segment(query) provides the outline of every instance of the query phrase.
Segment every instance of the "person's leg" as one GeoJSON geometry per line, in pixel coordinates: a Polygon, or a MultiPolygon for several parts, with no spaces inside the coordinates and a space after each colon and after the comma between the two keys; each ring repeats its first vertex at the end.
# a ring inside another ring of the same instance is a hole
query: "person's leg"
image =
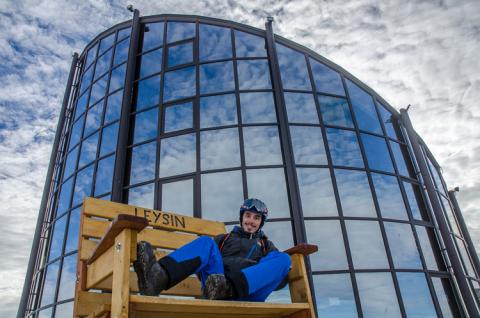
{"type": "Polygon", "coordinates": [[[241,283],[236,285],[239,296],[239,300],[253,301],[257,301],[261,302],[265,300],[276,287],[281,283],[290,270],[291,262],[289,255],[282,252],[273,251],[261,259],[259,263],[241,270],[241,283]]]}

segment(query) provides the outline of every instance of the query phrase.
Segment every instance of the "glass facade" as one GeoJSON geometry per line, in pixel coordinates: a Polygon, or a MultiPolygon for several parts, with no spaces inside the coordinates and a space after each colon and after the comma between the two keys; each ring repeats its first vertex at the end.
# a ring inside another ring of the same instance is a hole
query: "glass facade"
{"type": "MultiPolygon", "coordinates": [[[[304,242],[318,245],[319,251],[309,257],[313,295],[319,317],[458,317],[463,310],[458,289],[445,261],[450,255],[444,254],[436,218],[447,218],[473,293],[480,280],[465,241],[438,170],[430,160],[431,176],[421,176],[411,149],[409,138],[398,113],[373,91],[334,64],[297,44],[276,36],[270,45],[268,32],[234,23],[197,17],[158,16],[139,18],[139,34],[132,34],[132,21],[118,25],[92,41],[80,58],[76,78],[77,85],[68,109],[49,199],[27,310],[31,317],[61,317],[71,315],[75,278],[80,209],[84,196],[92,196],[109,200],[118,196],[125,203],[225,222],[228,227],[238,222],[238,207],[244,198],[257,197],[266,202],[271,213],[264,229],[280,250],[304,242]],[[425,177],[432,177],[444,211],[433,211],[423,187],[425,177]],[[114,193],[113,180],[124,180],[119,193],[114,193]],[[134,93],[124,89],[129,83],[134,93]]],[[[270,300],[284,299],[274,292],[270,300]]]]}

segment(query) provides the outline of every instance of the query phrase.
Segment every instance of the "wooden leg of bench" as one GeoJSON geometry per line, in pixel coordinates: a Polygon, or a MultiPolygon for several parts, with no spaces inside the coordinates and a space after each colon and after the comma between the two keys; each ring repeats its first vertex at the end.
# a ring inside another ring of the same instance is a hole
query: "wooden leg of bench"
{"type": "Polygon", "coordinates": [[[315,312],[313,306],[313,301],[311,295],[311,291],[309,285],[308,278],[306,270],[304,256],[301,254],[292,254],[291,257],[293,267],[292,272],[296,272],[295,275],[299,275],[289,284],[291,295],[291,299],[293,303],[308,303],[310,307],[310,311],[307,313],[307,316],[301,315],[303,313],[298,313],[300,316],[293,315],[292,318],[300,318],[302,317],[315,318],[315,312]]]}

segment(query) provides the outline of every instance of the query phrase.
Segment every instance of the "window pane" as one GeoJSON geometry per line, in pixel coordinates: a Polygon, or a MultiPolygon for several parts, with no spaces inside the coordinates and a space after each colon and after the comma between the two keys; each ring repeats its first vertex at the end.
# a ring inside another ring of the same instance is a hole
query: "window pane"
{"type": "Polygon", "coordinates": [[[337,216],[338,214],[330,174],[328,169],[310,168],[297,168],[297,174],[301,198],[303,215],[307,217],[332,216],[337,216]]]}
{"type": "Polygon", "coordinates": [[[59,267],[59,263],[58,261],[54,263],[49,265],[46,269],[46,274],[43,289],[43,291],[41,303],[41,307],[45,306],[54,302],[56,283],[57,285],[57,280],[59,267]]]}
{"type": "Polygon", "coordinates": [[[123,90],[121,90],[109,96],[107,102],[105,113],[104,124],[106,124],[116,120],[119,120],[120,118],[122,104],[123,94],[123,90]]]}
{"type": "Polygon", "coordinates": [[[63,303],[59,305],[56,306],[55,317],[68,317],[73,316],[73,311],[74,303],[72,300],[71,302],[63,303]]]}
{"type": "Polygon", "coordinates": [[[334,274],[332,275],[314,275],[313,280],[318,316],[324,318],[353,318],[358,317],[351,281],[349,274],[334,274]]]}
{"type": "Polygon", "coordinates": [[[94,195],[97,196],[109,192],[111,192],[112,188],[112,184],[114,168],[115,164],[115,156],[113,155],[99,161],[97,170],[96,174],[95,191],[94,195]]]}
{"type": "Polygon", "coordinates": [[[427,218],[422,217],[427,214],[426,213],[423,199],[422,199],[420,191],[419,186],[408,182],[403,182],[405,191],[407,196],[410,208],[411,211],[414,219],[422,220],[427,218]]]}
{"type": "Polygon", "coordinates": [[[103,102],[101,102],[92,107],[88,110],[85,126],[84,131],[84,136],[88,136],[89,135],[100,127],[102,118],[103,110],[103,102]]]}
{"type": "Polygon", "coordinates": [[[71,178],[63,184],[60,193],[58,200],[57,216],[58,215],[59,215],[66,211],[70,206],[70,201],[72,193],[72,182],[73,178],[71,178]]]}
{"type": "Polygon", "coordinates": [[[186,103],[178,104],[169,106],[165,108],[165,122],[164,133],[168,132],[185,129],[192,128],[193,126],[193,102],[188,102],[186,103]]]}
{"type": "Polygon", "coordinates": [[[267,221],[263,229],[268,237],[280,251],[285,250],[294,246],[293,234],[292,229],[292,225],[290,221],[272,222],[267,221]]]}
{"type": "Polygon", "coordinates": [[[243,132],[246,165],[249,166],[259,165],[282,164],[282,157],[278,130],[276,126],[269,127],[244,127],[243,132]]]}
{"type": "Polygon", "coordinates": [[[412,171],[411,165],[406,163],[405,158],[411,159],[410,158],[407,149],[399,144],[395,142],[390,142],[390,143],[395,160],[399,173],[400,174],[404,176],[415,178],[415,176],[413,172],[412,171]]]}
{"type": "Polygon", "coordinates": [[[188,134],[175,137],[167,138],[161,140],[160,149],[160,177],[164,177],[192,172],[196,170],[196,149],[195,134],[188,134]]]}
{"type": "Polygon", "coordinates": [[[195,67],[188,67],[182,69],[165,73],[164,102],[176,99],[184,98],[194,96],[196,92],[195,67]]]}
{"type": "Polygon", "coordinates": [[[73,149],[71,148],[76,145],[79,142],[82,135],[83,128],[85,116],[82,116],[81,118],[74,123],[72,128],[71,133],[69,144],[69,149],[73,149]]]}
{"type": "Polygon", "coordinates": [[[90,166],[84,169],[77,174],[75,187],[73,201],[72,206],[76,206],[78,204],[82,203],[84,198],[91,195],[92,184],[93,178],[93,171],[94,165],[90,165],[90,166]]]}
{"type": "Polygon", "coordinates": [[[467,250],[463,240],[456,238],[457,245],[460,252],[463,263],[466,270],[467,275],[476,278],[476,275],[470,259],[469,254],[467,250]]]}
{"type": "Polygon", "coordinates": [[[370,318],[368,317],[376,318],[380,317],[384,318],[397,317],[401,317],[401,315],[391,275],[390,273],[363,273],[361,274],[356,274],[356,278],[358,286],[360,297],[363,314],[365,318],[370,318]]]}
{"type": "Polygon", "coordinates": [[[115,65],[117,65],[127,60],[130,41],[130,38],[127,38],[117,44],[115,49],[114,64],[115,65]]]}
{"type": "Polygon", "coordinates": [[[361,138],[363,142],[368,163],[370,169],[374,169],[379,170],[386,171],[394,173],[394,170],[391,158],[384,138],[374,136],[365,134],[361,134],[361,138]]]}
{"type": "Polygon", "coordinates": [[[154,208],[154,184],[153,183],[145,185],[138,187],[128,189],[128,204],[152,209],[154,208]]]}
{"type": "Polygon", "coordinates": [[[124,86],[125,81],[126,69],[126,63],[112,70],[112,72],[110,82],[109,93],[114,91],[124,86]]]}
{"type": "Polygon", "coordinates": [[[79,147],[74,148],[67,156],[65,165],[63,178],[64,180],[68,178],[74,171],[76,166],[78,154],[79,147]]]}
{"type": "Polygon", "coordinates": [[[200,61],[214,60],[232,57],[231,34],[230,29],[209,25],[204,24],[200,24],[199,34],[200,40],[200,50],[199,55],[200,61]]]}
{"type": "Polygon", "coordinates": [[[96,157],[98,141],[99,134],[98,132],[93,135],[89,137],[82,142],[81,150],[78,167],[80,168],[89,163],[93,161],[96,157]]]}
{"type": "Polygon", "coordinates": [[[268,92],[260,92],[258,93],[244,93],[240,94],[240,98],[241,110],[242,121],[244,124],[263,123],[276,123],[276,117],[275,106],[272,93],[268,92]]]}
{"type": "Polygon", "coordinates": [[[452,318],[456,317],[451,308],[455,308],[455,313],[457,306],[455,300],[447,295],[448,281],[449,280],[435,277],[432,277],[432,280],[439,304],[444,318],[452,318]]]}
{"type": "Polygon", "coordinates": [[[80,208],[78,208],[71,211],[70,216],[68,227],[67,240],[66,242],[65,253],[67,253],[77,249],[78,247],[78,241],[80,225],[80,208]]]}
{"type": "Polygon", "coordinates": [[[294,123],[304,123],[319,124],[319,120],[314,99],[312,94],[295,93],[291,93],[285,92],[284,95],[288,118],[289,122],[294,123]]]}
{"type": "Polygon", "coordinates": [[[153,23],[145,24],[143,38],[143,51],[146,51],[155,47],[157,47],[163,44],[164,27],[164,23],[162,22],[160,23],[153,23]]]}
{"type": "Polygon", "coordinates": [[[100,57],[97,60],[95,68],[95,74],[94,79],[98,78],[110,69],[110,65],[112,56],[112,49],[110,49],[104,54],[100,57]]]}
{"type": "Polygon", "coordinates": [[[48,260],[50,261],[55,259],[61,255],[63,246],[65,232],[66,226],[66,220],[67,216],[65,215],[60,218],[54,222],[53,227],[53,234],[51,240],[51,244],[50,249],[49,256],[48,260]]]}
{"type": "Polygon", "coordinates": [[[431,270],[439,270],[437,259],[433,250],[435,248],[438,254],[438,246],[434,238],[432,230],[421,226],[416,226],[416,230],[427,268],[431,270]]]}
{"type": "Polygon", "coordinates": [[[284,89],[293,89],[306,90],[311,91],[311,86],[308,73],[305,57],[303,53],[298,52],[279,44],[276,44],[278,59],[283,86],[284,89]]]}
{"type": "Polygon", "coordinates": [[[271,89],[272,87],[270,76],[268,61],[266,60],[238,60],[237,63],[238,74],[239,86],[241,90],[256,89],[271,89]]]}
{"type": "Polygon", "coordinates": [[[215,130],[201,132],[200,137],[200,144],[201,166],[201,170],[219,169],[240,166],[240,155],[238,129],[236,128],[231,128],[227,129],[215,130]]]}
{"type": "Polygon", "coordinates": [[[87,106],[88,92],[85,92],[78,100],[76,105],[75,114],[74,118],[77,119],[79,116],[81,114],[86,110],[87,106]]]}
{"type": "Polygon", "coordinates": [[[167,183],[162,184],[162,211],[171,211],[180,214],[189,216],[193,216],[193,179],[167,183]]]}
{"type": "Polygon", "coordinates": [[[195,37],[195,23],[172,22],[167,23],[167,43],[170,43],[178,41],[189,38],[195,37]]]}
{"type": "Polygon", "coordinates": [[[118,41],[122,40],[122,39],[131,35],[132,29],[131,27],[127,27],[127,28],[122,29],[118,31],[117,40],[118,41]]]}
{"type": "Polygon", "coordinates": [[[258,36],[243,32],[235,30],[235,35],[236,57],[264,57],[267,55],[266,48],[266,44],[264,38],[258,36]]]}
{"type": "Polygon", "coordinates": [[[343,130],[337,129],[327,128],[326,130],[328,142],[332,159],[333,165],[344,166],[349,166],[363,168],[364,166],[356,134],[352,131],[343,130]]]}
{"type": "Polygon", "coordinates": [[[98,101],[103,98],[106,92],[108,75],[105,75],[94,83],[92,87],[89,103],[89,105],[93,105],[98,101]]]}
{"type": "Polygon", "coordinates": [[[202,218],[207,219],[221,221],[225,222],[230,221],[237,221],[239,218],[239,208],[243,201],[243,185],[241,171],[233,171],[217,173],[201,174],[201,190],[202,218]]]}
{"type": "MultiPolygon", "coordinates": [[[[82,79],[80,85],[79,92],[83,93],[88,87],[91,84],[93,72],[94,67],[93,66],[91,67],[85,71],[84,72],[83,76],[82,74],[82,79]]],[[[87,96],[88,94],[89,93],[85,93],[84,96],[87,96]]]]}
{"type": "Polygon", "coordinates": [[[320,95],[318,95],[323,121],[325,125],[332,125],[345,127],[352,128],[354,127],[349,107],[347,102],[345,99],[320,95]]]}
{"type": "MultiPolygon", "coordinates": [[[[63,262],[62,272],[60,281],[58,297],[57,301],[73,298],[75,293],[76,281],[76,269],[77,261],[76,263],[77,254],[73,254],[66,257],[63,262]]],[[[56,316],[61,317],[59,314],[57,310],[56,316]]]]}
{"type": "Polygon", "coordinates": [[[159,50],[152,51],[142,55],[141,60],[140,74],[139,77],[142,78],[152,74],[160,72],[162,67],[162,59],[163,49],[157,49],[159,50]]]}
{"type": "Polygon", "coordinates": [[[384,218],[390,218],[397,219],[408,220],[408,216],[397,179],[396,177],[380,174],[372,173],[372,177],[375,188],[377,198],[382,216],[384,218]]]}
{"type": "Polygon", "coordinates": [[[359,87],[352,82],[348,80],[346,81],[352,105],[357,121],[359,128],[363,130],[375,132],[383,135],[381,128],[378,117],[372,97],[367,93],[359,87]]]}
{"type": "Polygon", "coordinates": [[[356,171],[335,169],[335,174],[339,195],[344,216],[371,217],[377,217],[373,201],[371,192],[366,173],[362,171],[356,171]]]}
{"type": "Polygon", "coordinates": [[[398,269],[422,269],[422,264],[410,224],[386,222],[384,224],[393,260],[394,267],[398,269]]]}
{"type": "Polygon", "coordinates": [[[231,94],[227,94],[221,95],[200,98],[200,128],[204,128],[227,125],[237,124],[237,111],[236,104],[235,95],[231,94]]]}
{"type": "Polygon", "coordinates": [[[311,127],[295,126],[291,125],[290,128],[291,137],[295,160],[295,164],[327,164],[327,160],[324,147],[322,133],[319,127],[311,127]]]}
{"type": "Polygon", "coordinates": [[[130,184],[134,184],[145,181],[150,180],[155,178],[155,172],[156,150],[156,142],[150,142],[150,143],[135,147],[132,151],[132,158],[130,180],[130,184]]]}
{"type": "Polygon", "coordinates": [[[264,202],[265,202],[269,210],[269,218],[290,217],[290,213],[287,194],[285,177],[283,168],[276,168],[272,169],[248,169],[247,172],[248,196],[258,198],[264,202]]]}
{"type": "MultiPolygon", "coordinates": [[[[53,307],[49,307],[49,308],[39,311],[37,316],[36,317],[37,318],[51,318],[53,307]]],[[[33,316],[28,316],[30,317],[34,317],[36,316],[31,315],[33,316]]]]}
{"type": "Polygon", "coordinates": [[[94,60],[96,56],[98,48],[97,42],[94,46],[89,49],[86,58],[85,65],[88,67],[94,60]]]}
{"type": "Polygon", "coordinates": [[[134,134],[134,138],[133,143],[136,143],[154,138],[157,136],[158,114],[158,108],[155,108],[148,111],[141,112],[136,114],[135,117],[134,134]]]}
{"type": "Polygon", "coordinates": [[[103,127],[102,136],[102,140],[100,150],[100,156],[107,154],[116,150],[117,143],[117,139],[119,124],[118,122],[116,123],[111,125],[104,128],[103,127]]]}
{"type": "Polygon", "coordinates": [[[316,87],[318,93],[319,92],[334,94],[344,96],[345,92],[343,86],[340,75],[329,67],[311,58],[310,59],[310,63],[316,87]]]}
{"type": "Polygon", "coordinates": [[[168,50],[168,67],[171,67],[183,64],[185,64],[193,62],[193,42],[189,42],[187,43],[181,44],[169,47],[168,50]]]}
{"type": "Polygon", "coordinates": [[[386,108],[383,104],[379,103],[379,108],[381,119],[384,125],[387,135],[388,136],[395,139],[398,139],[398,137],[395,130],[396,120],[392,113],[386,109],[386,108]]]}
{"type": "Polygon", "coordinates": [[[160,77],[159,76],[155,76],[138,82],[138,93],[136,105],[135,110],[140,110],[149,106],[155,105],[159,103],[160,77]]]}
{"type": "Polygon", "coordinates": [[[318,246],[318,252],[311,254],[310,257],[311,266],[313,271],[328,270],[339,270],[348,269],[348,263],[339,220],[326,220],[316,221],[305,221],[305,225],[307,234],[307,242],[318,246]]]}
{"type": "Polygon", "coordinates": [[[112,46],[115,40],[115,33],[113,33],[105,37],[100,41],[99,50],[98,54],[100,55],[101,54],[105,51],[112,46]]]}
{"type": "Polygon", "coordinates": [[[382,269],[388,269],[389,266],[381,233],[379,223],[375,221],[353,221],[345,220],[350,248],[352,255],[353,264],[355,269],[373,269],[377,268],[382,269]]]}
{"type": "Polygon", "coordinates": [[[417,318],[437,317],[428,286],[425,277],[424,273],[397,273],[397,276],[401,293],[407,316],[417,318]]]}
{"type": "Polygon", "coordinates": [[[219,63],[216,63],[200,65],[200,93],[204,94],[222,92],[227,91],[231,91],[235,89],[233,75],[233,66],[232,62],[223,62],[219,63]]]}

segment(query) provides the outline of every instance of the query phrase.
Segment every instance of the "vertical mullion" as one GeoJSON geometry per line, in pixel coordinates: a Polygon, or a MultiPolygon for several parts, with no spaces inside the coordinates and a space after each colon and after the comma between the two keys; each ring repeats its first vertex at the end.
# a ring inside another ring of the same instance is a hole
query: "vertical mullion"
{"type": "MultiPolygon", "coordinates": [[[[201,167],[200,160],[201,162],[200,145],[200,119],[198,115],[195,122],[196,124],[195,128],[196,144],[196,170],[194,180],[194,217],[202,218],[201,190],[202,185],[201,178],[201,167]]],[[[195,32],[196,34],[193,47],[194,52],[193,57],[194,62],[195,66],[195,74],[196,90],[194,106],[198,108],[200,107],[200,77],[199,73],[200,39],[200,33],[199,35],[200,23],[197,17],[195,21],[195,32]]],[[[197,111],[199,114],[199,109],[197,111]]]]}

